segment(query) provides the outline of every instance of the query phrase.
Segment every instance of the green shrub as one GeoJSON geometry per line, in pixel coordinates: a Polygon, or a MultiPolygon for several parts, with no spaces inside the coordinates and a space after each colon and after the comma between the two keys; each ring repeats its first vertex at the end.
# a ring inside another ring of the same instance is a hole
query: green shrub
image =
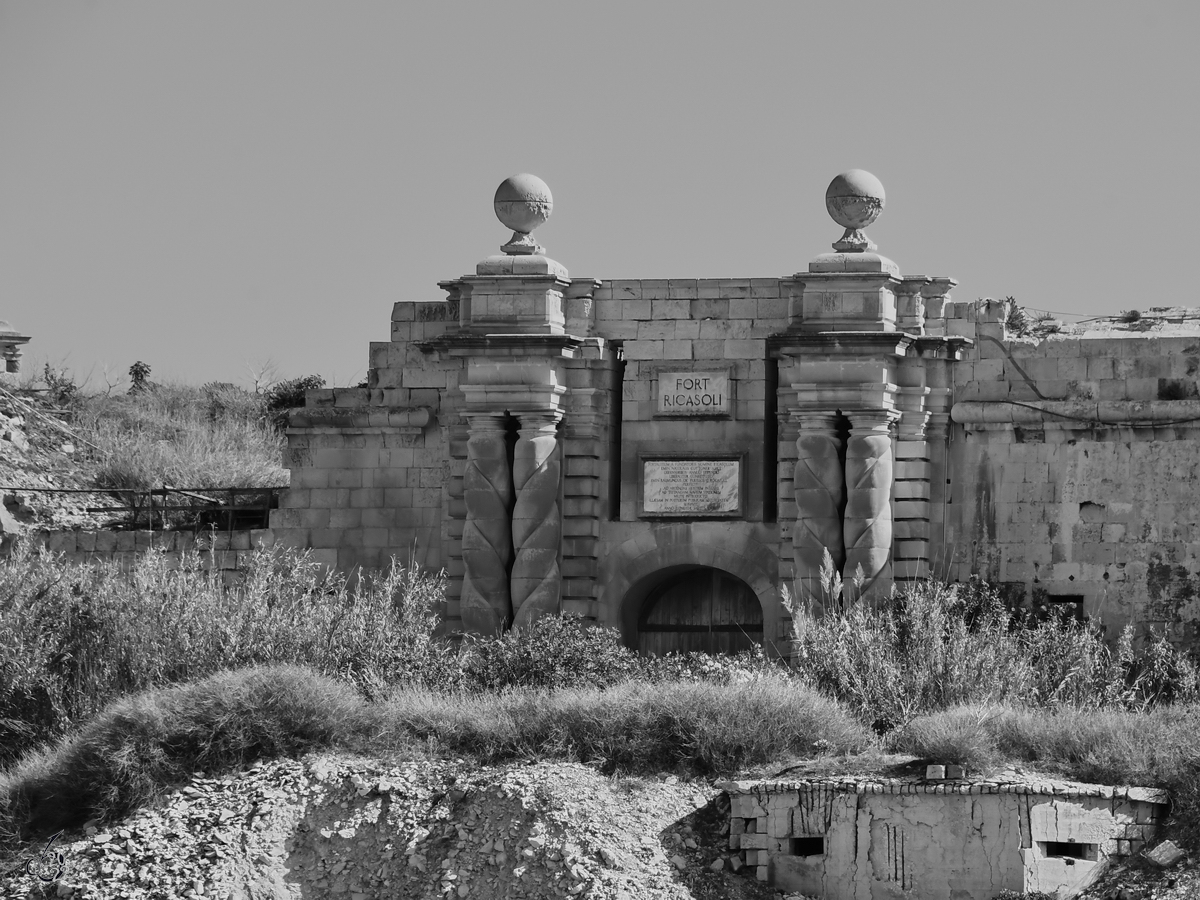
{"type": "Polygon", "coordinates": [[[273,423],[279,428],[286,427],[289,409],[304,407],[305,403],[305,395],[308,390],[321,389],[325,384],[325,379],[316,375],[310,375],[280,382],[273,385],[265,392],[266,409],[273,423]]]}
{"type": "Polygon", "coordinates": [[[890,599],[877,610],[859,602],[820,619],[799,621],[793,647],[795,667],[799,675],[848,705],[879,733],[886,733],[922,713],[959,704],[997,702],[1028,680],[1028,664],[1018,644],[1008,638],[1008,620],[1002,607],[979,595],[977,590],[925,581],[890,599]]]}
{"type": "Polygon", "coordinates": [[[1172,700],[1188,701],[1197,697],[1200,681],[1195,663],[1161,639],[1151,642],[1143,655],[1134,654],[1131,628],[1122,633],[1114,652],[1095,629],[1071,620],[1021,618],[1003,604],[996,592],[979,582],[953,586],[930,581],[917,584],[873,607],[858,603],[815,620],[794,607],[794,662],[798,675],[845,703],[880,733],[886,733],[920,715],[961,705],[1022,704],[1084,708],[1137,708],[1172,700]]]}
{"type": "Polygon", "coordinates": [[[580,618],[568,616],[545,616],[522,628],[511,630],[497,637],[483,640],[469,637],[464,641],[462,666],[466,687],[495,690],[507,687],[561,688],[566,687],[606,687],[638,674],[641,668],[639,657],[621,643],[620,634],[616,630],[594,626],[580,618]]]}
{"type": "Polygon", "coordinates": [[[42,380],[46,387],[49,399],[58,406],[68,406],[80,397],[80,387],[76,382],[72,373],[64,369],[54,369],[46,362],[43,369],[42,380]]]}

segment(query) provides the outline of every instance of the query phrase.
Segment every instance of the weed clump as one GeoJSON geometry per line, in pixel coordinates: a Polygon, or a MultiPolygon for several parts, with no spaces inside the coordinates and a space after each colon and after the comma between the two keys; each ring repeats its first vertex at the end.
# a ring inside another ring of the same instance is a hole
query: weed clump
{"type": "Polygon", "coordinates": [[[876,607],[857,602],[814,620],[794,604],[794,667],[803,678],[847,705],[880,734],[888,733],[919,716],[960,706],[1010,704],[1047,707],[1143,709],[1164,702],[1195,700],[1200,694],[1200,672],[1194,662],[1162,639],[1152,641],[1141,655],[1134,652],[1131,628],[1125,630],[1112,650],[1097,630],[1084,623],[1058,618],[1037,619],[1006,607],[996,592],[978,581],[963,586],[924,581],[894,594],[876,607]]]}
{"type": "Polygon", "coordinates": [[[264,396],[267,415],[278,429],[286,427],[289,410],[305,406],[306,391],[324,388],[326,381],[321,376],[309,375],[277,383],[268,388],[264,396]]]}

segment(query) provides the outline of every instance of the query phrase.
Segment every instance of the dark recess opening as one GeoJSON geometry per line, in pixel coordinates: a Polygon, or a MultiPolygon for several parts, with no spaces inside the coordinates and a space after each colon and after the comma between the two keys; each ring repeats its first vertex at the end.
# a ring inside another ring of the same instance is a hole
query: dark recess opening
{"type": "Polygon", "coordinates": [[[790,839],[790,849],[791,855],[804,857],[819,856],[824,855],[825,849],[825,841],[824,837],[800,837],[790,839]]]}
{"type": "Polygon", "coordinates": [[[612,370],[612,383],[610,395],[609,446],[609,482],[608,487],[609,521],[619,521],[621,517],[620,507],[622,468],[621,462],[622,444],[623,400],[623,384],[626,361],[617,359],[612,370]]]}
{"type": "MultiPolygon", "coordinates": [[[[510,499],[509,514],[511,518],[511,505],[515,500],[516,493],[514,478],[515,447],[519,437],[520,421],[509,413],[505,418],[505,440],[508,475],[508,495],[510,499]]],[[[511,577],[513,563],[515,559],[515,547],[510,546],[508,573],[511,577]]]]}
{"type": "Polygon", "coordinates": [[[1068,864],[1072,864],[1072,860],[1096,860],[1096,845],[1071,842],[1054,842],[1048,841],[1042,843],[1043,856],[1050,858],[1062,858],[1068,860],[1068,864]]]}
{"type": "Polygon", "coordinates": [[[764,449],[762,478],[763,482],[763,522],[777,522],[779,472],[778,467],[778,417],[777,402],[778,380],[778,361],[769,356],[765,361],[765,394],[763,432],[764,449]]]}
{"type": "Polygon", "coordinates": [[[1084,595],[1064,595],[1049,595],[1045,597],[1048,609],[1060,621],[1073,619],[1078,622],[1084,622],[1084,595]]]}

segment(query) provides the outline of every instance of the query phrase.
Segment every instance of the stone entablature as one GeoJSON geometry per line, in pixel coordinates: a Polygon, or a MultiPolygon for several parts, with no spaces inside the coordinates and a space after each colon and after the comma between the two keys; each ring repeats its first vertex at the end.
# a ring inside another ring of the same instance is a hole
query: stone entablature
{"type": "MultiPolygon", "coordinates": [[[[762,641],[781,653],[790,630],[781,587],[820,607],[819,569],[827,550],[856,598],[876,598],[904,579],[982,575],[1024,598],[1077,604],[1079,612],[1115,626],[1134,620],[1187,643],[1200,616],[1200,496],[1185,488],[1200,476],[1200,322],[1183,313],[1082,327],[1033,341],[1006,332],[1007,304],[952,300],[953,278],[901,274],[898,265],[867,248],[823,254],[795,275],[772,278],[601,280],[576,277],[515,228],[515,237],[468,275],[442,283],[445,300],[394,304],[390,341],[371,343],[368,388],[313,391],[291,421],[286,458],[293,484],[271,521],[278,538],[343,569],[382,565],[391,555],[448,571],[448,627],[492,632],[552,610],[620,627],[634,644],[645,612],[680,573],[703,568],[735,577],[751,600],[761,607],[762,641]],[[706,470],[722,483],[709,491],[683,482],[706,470]]],[[[535,219],[549,210],[548,191],[536,186],[535,219]]],[[[869,239],[846,225],[853,247],[869,239]]]]}
{"type": "Polygon", "coordinates": [[[1017,893],[1079,888],[1110,859],[1134,855],[1154,837],[1170,806],[1166,790],[1024,779],[999,775],[986,779],[930,782],[920,779],[853,777],[761,782],[736,781],[721,785],[730,795],[730,850],[740,851],[759,877],[778,889],[837,900],[910,894],[931,900],[989,899],[1006,889],[1017,893]]]}

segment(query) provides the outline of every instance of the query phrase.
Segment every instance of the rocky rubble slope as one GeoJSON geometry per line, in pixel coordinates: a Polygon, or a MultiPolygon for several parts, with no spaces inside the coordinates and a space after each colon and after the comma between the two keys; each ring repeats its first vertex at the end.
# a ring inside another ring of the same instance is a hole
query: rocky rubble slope
{"type": "Polygon", "coordinates": [[[119,503],[106,493],[54,493],[45,489],[79,489],[87,487],[82,459],[90,449],[71,432],[61,411],[45,400],[32,396],[18,396],[0,384],[0,533],[13,534],[28,530],[48,530],[98,527],[112,516],[88,512],[88,508],[115,507],[119,503]]]}
{"type": "Polygon", "coordinates": [[[0,896],[91,898],[228,898],[232,900],[382,900],[396,898],[608,898],[626,900],[685,900],[690,897],[759,900],[776,897],[727,846],[728,801],[712,785],[675,778],[608,778],[583,765],[539,763],[482,769],[455,761],[424,761],[395,764],[328,754],[259,764],[249,770],[217,778],[199,777],[155,808],[143,810],[114,826],[61,837],[0,864],[0,896]]]}

